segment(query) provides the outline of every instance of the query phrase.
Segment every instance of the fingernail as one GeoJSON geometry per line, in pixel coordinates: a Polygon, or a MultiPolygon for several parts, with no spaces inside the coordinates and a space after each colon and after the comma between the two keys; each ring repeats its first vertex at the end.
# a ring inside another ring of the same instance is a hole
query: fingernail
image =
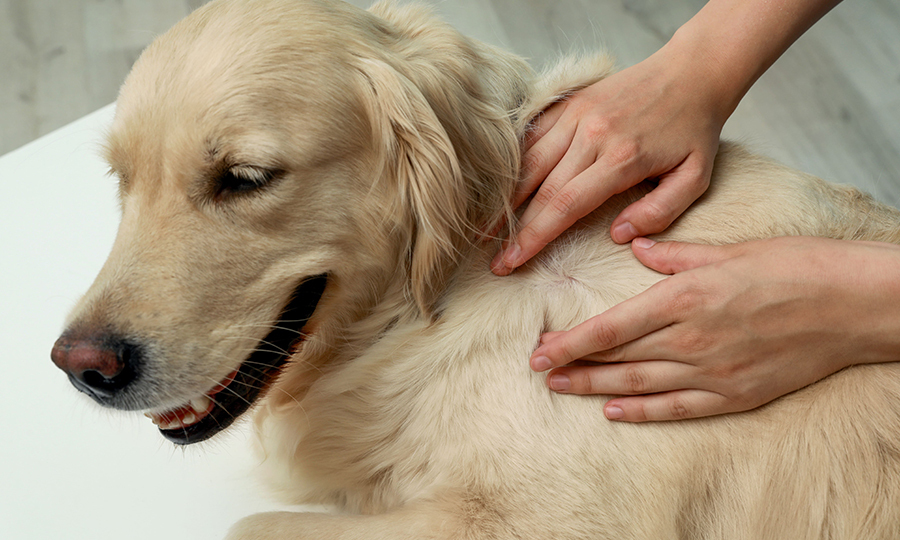
{"type": "Polygon", "coordinates": [[[548,379],[548,384],[551,389],[558,392],[563,392],[568,391],[571,385],[570,380],[566,375],[560,374],[552,374],[548,379]]]}
{"type": "Polygon", "coordinates": [[[633,245],[641,249],[648,249],[654,246],[656,243],[655,241],[645,237],[638,237],[631,241],[633,245]]]}
{"type": "Polygon", "coordinates": [[[550,359],[544,356],[537,356],[531,360],[531,368],[535,371],[542,372],[547,370],[552,367],[552,363],[550,359]]]}
{"type": "Polygon", "coordinates": [[[614,241],[618,243],[622,243],[627,242],[638,236],[638,232],[630,222],[624,222],[613,228],[611,232],[611,236],[614,241]]]}
{"type": "Polygon", "coordinates": [[[504,265],[508,268],[513,269],[517,267],[519,262],[519,259],[521,255],[521,249],[517,243],[513,243],[507,248],[503,254],[502,260],[504,265]]]}
{"type": "Polygon", "coordinates": [[[624,411],[618,406],[613,405],[611,406],[607,406],[604,410],[605,416],[610,420],[618,420],[624,418],[624,411]]]}

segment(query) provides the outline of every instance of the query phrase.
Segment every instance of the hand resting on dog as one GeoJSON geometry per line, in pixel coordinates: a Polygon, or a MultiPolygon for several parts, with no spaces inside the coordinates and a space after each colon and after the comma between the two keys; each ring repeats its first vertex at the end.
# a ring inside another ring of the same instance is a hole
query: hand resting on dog
{"type": "Polygon", "coordinates": [[[653,242],[643,237],[632,241],[634,254],[649,268],[674,276],[566,332],[545,334],[530,361],[535,371],[549,370],[548,383],[553,390],[567,393],[624,395],[607,402],[603,411],[609,419],[630,421],[669,420],[748,410],[817,381],[847,366],[851,357],[857,363],[889,362],[900,358],[900,248],[893,244],[804,237],[788,237],[721,246],[653,242]],[[589,360],[597,365],[568,366],[573,360],[589,360]]]}
{"type": "Polygon", "coordinates": [[[664,47],[644,61],[600,81],[547,109],[535,122],[525,145],[524,170],[513,204],[520,205],[533,196],[519,222],[519,230],[492,262],[492,270],[504,276],[525,262],[575,222],[597,208],[613,195],[622,192],[649,178],[658,179],[659,187],[622,211],[610,226],[612,240],[623,244],[638,236],[662,232],[707,189],[722,127],[751,86],[793,42],[840,1],[836,0],[784,0],[774,3],[764,0],[713,0],[682,26],[664,47]]]}

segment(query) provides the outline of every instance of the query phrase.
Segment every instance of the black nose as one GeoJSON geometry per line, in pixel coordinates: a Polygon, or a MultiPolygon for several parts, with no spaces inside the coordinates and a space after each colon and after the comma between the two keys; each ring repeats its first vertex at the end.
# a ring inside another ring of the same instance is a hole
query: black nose
{"type": "Polygon", "coordinates": [[[108,335],[94,335],[86,337],[64,335],[56,341],[51,352],[51,358],[58,367],[67,373],[74,386],[102,404],[123,390],[135,379],[140,359],[139,347],[120,338],[108,335]]]}

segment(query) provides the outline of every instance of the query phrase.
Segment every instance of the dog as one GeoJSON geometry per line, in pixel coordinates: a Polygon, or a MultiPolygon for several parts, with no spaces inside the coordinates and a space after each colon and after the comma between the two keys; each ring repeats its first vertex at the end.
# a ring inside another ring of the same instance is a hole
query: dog
{"type": "MultiPolygon", "coordinates": [[[[854,366],[751,412],[672,423],[625,424],[605,421],[601,408],[608,396],[554,395],[527,363],[543,332],[569,328],[664,279],[608,238],[612,216],[653,187],[643,184],[612,199],[509,277],[495,277],[488,266],[498,242],[478,242],[478,232],[515,222],[511,202],[529,123],[547,107],[614,71],[608,55],[567,59],[539,76],[515,55],[464,37],[421,6],[378,3],[367,12],[333,0],[217,0],[197,10],[146,49],[122,87],[105,154],[119,182],[123,216],[111,253],[95,281],[74,309],[50,356],[79,389],[107,408],[146,411],[167,440],[188,445],[212,437],[253,407],[266,476],[286,502],[334,505],[340,513],[264,513],[241,519],[228,533],[231,539],[547,539],[605,538],[702,539],[896,539],[900,533],[900,368],[895,364],[854,366]]],[[[723,142],[708,191],[661,239],[722,244],[775,236],[810,235],[900,243],[900,213],[848,187],[833,186],[723,142]]]]}

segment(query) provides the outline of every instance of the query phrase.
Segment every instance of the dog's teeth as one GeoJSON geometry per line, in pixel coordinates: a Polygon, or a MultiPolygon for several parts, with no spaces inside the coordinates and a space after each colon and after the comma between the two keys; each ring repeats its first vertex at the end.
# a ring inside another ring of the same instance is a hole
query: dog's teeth
{"type": "Polygon", "coordinates": [[[190,405],[194,412],[199,415],[206,413],[212,401],[206,396],[202,396],[191,400],[190,405]]]}
{"type": "Polygon", "coordinates": [[[144,414],[160,429],[165,430],[180,429],[194,424],[207,415],[212,405],[212,401],[209,397],[204,395],[193,399],[187,404],[180,407],[172,411],[160,414],[148,412],[144,414]]]}

